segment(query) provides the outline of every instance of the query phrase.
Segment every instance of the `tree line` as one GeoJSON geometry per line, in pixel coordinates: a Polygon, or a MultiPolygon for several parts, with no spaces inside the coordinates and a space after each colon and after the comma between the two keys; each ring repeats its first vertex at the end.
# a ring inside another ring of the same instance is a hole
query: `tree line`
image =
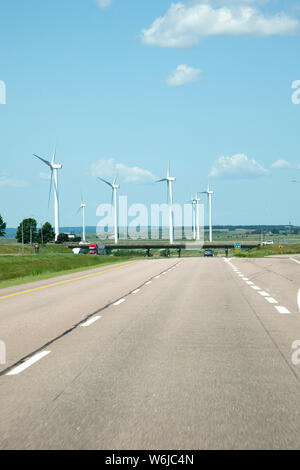
{"type": "MultiPolygon", "coordinates": [[[[42,244],[46,244],[50,242],[54,242],[55,238],[55,234],[54,230],[52,226],[49,222],[46,222],[38,229],[37,221],[33,218],[26,218],[21,221],[17,229],[16,238],[19,243],[30,244],[37,243],[42,244]]],[[[60,233],[56,242],[57,244],[64,243],[69,241],[69,235],[62,233],[60,233]]],[[[5,236],[6,224],[0,214],[0,237],[5,236]]],[[[81,237],[76,237],[72,240],[76,242],[81,241],[81,237]]]]}

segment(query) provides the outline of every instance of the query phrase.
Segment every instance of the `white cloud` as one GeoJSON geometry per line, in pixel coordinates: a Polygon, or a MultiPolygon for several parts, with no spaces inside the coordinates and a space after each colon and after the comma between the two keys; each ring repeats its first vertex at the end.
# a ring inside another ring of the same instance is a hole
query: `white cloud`
{"type": "Polygon", "coordinates": [[[52,179],[51,178],[51,174],[50,173],[40,172],[40,174],[39,174],[41,179],[48,180],[52,179]]]}
{"type": "Polygon", "coordinates": [[[238,154],[231,157],[227,157],[223,156],[219,157],[214,164],[208,177],[214,178],[231,179],[251,179],[266,175],[270,172],[264,168],[257,162],[253,159],[250,160],[246,155],[242,154],[238,154]]]}
{"type": "Polygon", "coordinates": [[[130,183],[147,183],[155,181],[155,176],[149,171],[136,166],[132,167],[127,166],[121,163],[116,162],[114,158],[102,158],[96,163],[91,165],[91,172],[92,176],[100,177],[105,178],[115,178],[117,175],[121,182],[130,183]]]}
{"type": "Polygon", "coordinates": [[[112,1],[113,0],[96,0],[96,2],[100,8],[105,9],[109,7],[111,5],[112,1]]]}
{"type": "Polygon", "coordinates": [[[5,175],[0,175],[0,187],[12,187],[10,188],[24,187],[28,185],[29,184],[27,181],[23,180],[19,180],[11,178],[5,175]]]}
{"type": "Polygon", "coordinates": [[[300,24],[298,20],[283,12],[281,12],[271,15],[265,15],[258,9],[243,2],[238,2],[241,4],[230,4],[215,8],[206,1],[204,2],[199,0],[189,5],[181,3],[172,3],[169,9],[165,15],[156,19],[148,29],[143,29],[141,34],[142,40],[145,44],[166,47],[184,47],[197,45],[200,37],[209,36],[227,35],[234,36],[254,36],[263,37],[293,33],[300,29],[300,24]]]}
{"type": "Polygon", "coordinates": [[[169,86],[171,86],[176,87],[186,85],[184,84],[194,83],[198,81],[201,75],[202,71],[199,69],[190,67],[184,64],[180,64],[182,65],[178,65],[176,69],[167,77],[166,82],[169,86]]]}
{"type": "Polygon", "coordinates": [[[289,162],[285,160],[277,160],[272,164],[272,168],[277,169],[300,169],[300,164],[296,164],[289,162]]]}

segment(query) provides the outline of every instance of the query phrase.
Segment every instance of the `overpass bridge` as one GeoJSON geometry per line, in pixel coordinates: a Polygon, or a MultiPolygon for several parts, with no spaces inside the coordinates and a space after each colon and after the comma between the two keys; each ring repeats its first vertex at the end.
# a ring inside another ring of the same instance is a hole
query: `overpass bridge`
{"type": "MultiPolygon", "coordinates": [[[[149,240],[145,241],[122,240],[116,244],[110,241],[99,241],[98,244],[102,244],[108,252],[112,250],[123,250],[145,249],[145,250],[152,249],[184,249],[188,250],[211,249],[235,249],[235,242],[224,241],[199,243],[190,241],[185,241],[175,242],[172,244],[166,241],[153,241],[149,240]]],[[[249,241],[245,242],[239,242],[242,250],[245,249],[251,249],[259,246],[260,243],[253,241],[249,241]]],[[[72,243],[65,244],[70,248],[89,248],[89,243],[84,244],[72,243]]]]}

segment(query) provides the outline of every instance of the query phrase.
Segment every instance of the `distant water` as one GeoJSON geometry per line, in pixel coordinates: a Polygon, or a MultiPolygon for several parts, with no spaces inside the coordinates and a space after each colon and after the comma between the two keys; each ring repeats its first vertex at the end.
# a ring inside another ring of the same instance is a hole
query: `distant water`
{"type": "MultiPolygon", "coordinates": [[[[82,227],[61,227],[60,230],[61,233],[72,233],[81,234],[82,230],[82,227]]],[[[17,228],[7,228],[6,231],[6,237],[9,238],[13,238],[16,236],[17,228]]],[[[96,231],[96,227],[94,226],[87,226],[86,228],[86,232],[89,233],[95,233],[96,231]]]]}

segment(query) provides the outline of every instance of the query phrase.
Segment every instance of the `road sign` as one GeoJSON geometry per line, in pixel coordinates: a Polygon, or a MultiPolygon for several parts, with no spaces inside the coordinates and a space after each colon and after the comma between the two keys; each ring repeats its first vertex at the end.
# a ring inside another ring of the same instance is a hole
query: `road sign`
{"type": "Polygon", "coordinates": [[[235,249],[240,249],[241,247],[241,243],[235,243],[235,249]]]}

